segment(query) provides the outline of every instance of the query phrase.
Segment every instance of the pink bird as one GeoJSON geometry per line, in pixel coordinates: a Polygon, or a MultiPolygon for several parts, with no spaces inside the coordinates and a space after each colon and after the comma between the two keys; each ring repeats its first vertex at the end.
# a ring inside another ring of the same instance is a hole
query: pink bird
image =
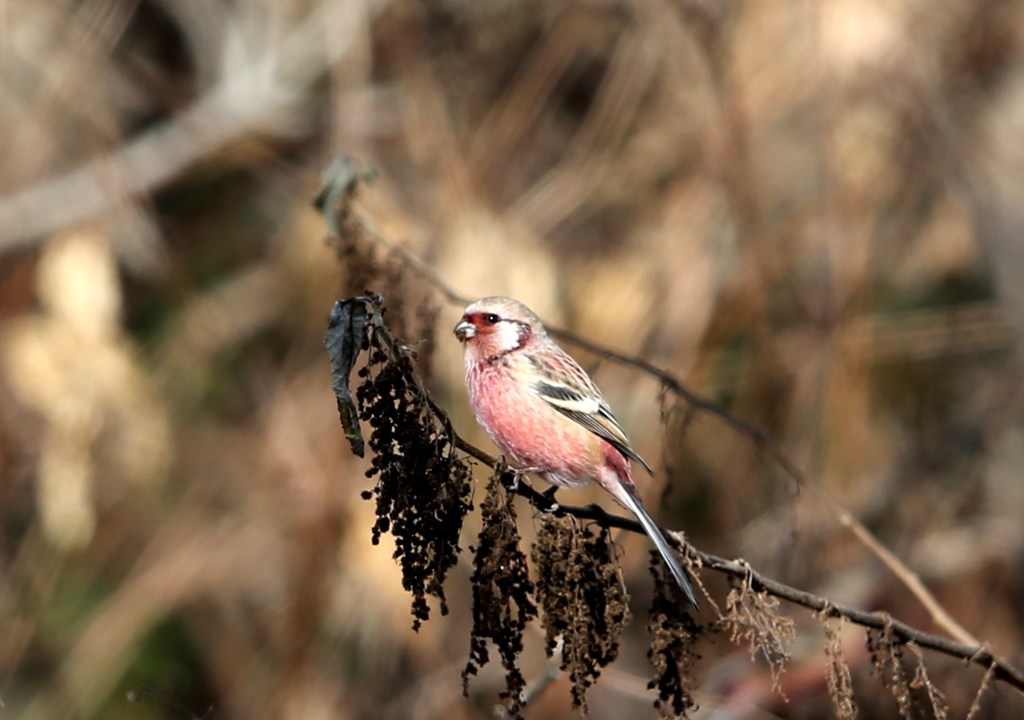
{"type": "Polygon", "coordinates": [[[651,467],[637,454],[594,382],[576,361],[563,351],[549,336],[537,316],[521,302],[505,297],[486,297],[469,305],[453,332],[463,344],[468,394],[475,418],[518,471],[538,474],[557,487],[581,487],[595,481],[638,519],[692,606],[699,607],[691,585],[669,544],[639,498],[632,478],[630,459],[638,462],[652,475],[651,467]]]}

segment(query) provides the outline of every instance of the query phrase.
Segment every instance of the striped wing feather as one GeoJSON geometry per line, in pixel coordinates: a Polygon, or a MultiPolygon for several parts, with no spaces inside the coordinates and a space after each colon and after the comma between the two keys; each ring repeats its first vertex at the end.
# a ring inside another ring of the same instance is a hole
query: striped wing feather
{"type": "Polygon", "coordinates": [[[586,392],[549,378],[537,382],[534,386],[540,397],[564,415],[608,442],[628,458],[641,464],[649,473],[653,474],[652,469],[632,447],[627,436],[605,401],[592,385],[586,392]]]}

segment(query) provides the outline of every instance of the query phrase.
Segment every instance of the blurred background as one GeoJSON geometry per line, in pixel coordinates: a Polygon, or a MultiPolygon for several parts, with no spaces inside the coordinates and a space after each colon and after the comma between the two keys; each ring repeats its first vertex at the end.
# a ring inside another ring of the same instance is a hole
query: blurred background
{"type": "MultiPolygon", "coordinates": [[[[359,193],[360,210],[381,236],[426,260],[463,295],[513,294],[549,322],[650,361],[777,437],[793,459],[905,560],[965,629],[1019,667],[1024,663],[1024,398],[1020,340],[1024,324],[1024,4],[1007,1],[828,0],[784,3],[688,0],[234,0],[7,0],[0,12],[0,718],[490,718],[502,681],[492,665],[460,694],[469,633],[468,554],[449,577],[450,616],[437,614],[416,634],[389,545],[371,546],[365,462],[352,458],[339,428],[321,336],[334,298],[362,290],[368,273],[332,248],[312,204],[322,169],[343,150],[376,175],[359,193]]],[[[576,351],[657,473],[641,489],[662,520],[708,552],[745,558],[764,573],[843,603],[887,611],[926,630],[939,630],[918,603],[828,511],[724,423],[686,409],[637,371],[576,351]]],[[[773,693],[767,665],[719,634],[705,637],[693,686],[702,718],[830,718],[822,622],[787,607],[798,626],[788,670],[773,693]]],[[[378,274],[376,291],[438,323],[413,322],[409,344],[431,358],[429,384],[461,433],[491,450],[466,408],[459,346],[449,332],[461,312],[414,275],[378,274]]],[[[623,567],[635,614],[619,657],[589,693],[591,718],[652,717],[644,625],[651,587],[644,539],[623,536],[623,567]]],[[[838,629],[861,718],[899,717],[897,702],[873,674],[862,631],[838,629]]],[[[984,673],[929,653],[924,662],[954,717],[965,717],[984,673]]],[[[998,685],[985,691],[975,718],[1021,718],[1024,697],[998,685]]],[[[571,717],[567,682],[558,679],[525,711],[528,719],[571,717]]],[[[529,681],[547,673],[541,630],[531,630],[521,665],[529,681]]],[[[704,572],[707,589],[721,603],[726,585],[704,572]]],[[[528,538],[537,521],[523,506],[520,524],[528,538]]],[[[563,502],[602,499],[578,490],[563,502]]]]}

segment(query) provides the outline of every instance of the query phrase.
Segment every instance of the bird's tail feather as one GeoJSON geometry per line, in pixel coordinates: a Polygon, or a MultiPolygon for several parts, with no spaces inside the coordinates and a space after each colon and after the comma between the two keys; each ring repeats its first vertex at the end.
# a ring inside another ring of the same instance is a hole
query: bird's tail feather
{"type": "Polygon", "coordinates": [[[637,495],[628,488],[622,486],[622,492],[617,494],[622,502],[638,519],[689,602],[694,608],[699,610],[699,605],[694,592],[684,570],[678,561],[673,550],[637,495]]]}

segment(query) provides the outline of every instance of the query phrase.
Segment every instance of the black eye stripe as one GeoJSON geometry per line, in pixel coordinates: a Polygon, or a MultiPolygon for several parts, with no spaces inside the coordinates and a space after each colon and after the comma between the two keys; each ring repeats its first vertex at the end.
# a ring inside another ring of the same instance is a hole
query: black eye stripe
{"type": "Polygon", "coordinates": [[[499,316],[493,313],[489,313],[484,316],[484,319],[487,323],[492,325],[495,324],[500,320],[499,316]]]}

